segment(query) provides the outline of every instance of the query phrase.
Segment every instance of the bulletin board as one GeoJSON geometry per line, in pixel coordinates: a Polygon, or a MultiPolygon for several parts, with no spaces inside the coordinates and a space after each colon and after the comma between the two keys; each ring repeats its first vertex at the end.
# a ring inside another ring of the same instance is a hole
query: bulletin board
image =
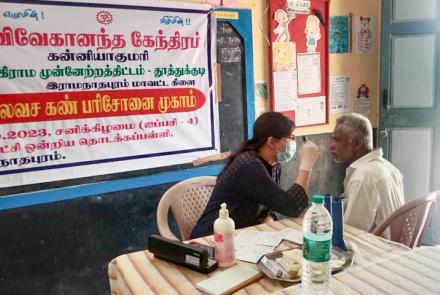
{"type": "Polygon", "coordinates": [[[269,22],[270,48],[269,52],[271,85],[270,90],[272,99],[271,104],[273,110],[281,112],[295,121],[297,127],[327,124],[329,120],[329,54],[328,50],[329,6],[329,0],[269,0],[269,22]]]}

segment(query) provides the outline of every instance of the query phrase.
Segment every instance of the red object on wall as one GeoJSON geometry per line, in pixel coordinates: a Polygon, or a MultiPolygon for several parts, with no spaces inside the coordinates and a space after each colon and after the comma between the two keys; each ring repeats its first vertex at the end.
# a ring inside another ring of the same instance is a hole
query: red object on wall
{"type": "Polygon", "coordinates": [[[175,113],[194,111],[202,107],[206,102],[206,97],[200,90],[193,88],[164,88],[158,89],[150,88],[145,89],[113,90],[74,91],[43,93],[0,94],[0,124],[8,124],[24,122],[31,122],[105,117],[141,115],[146,114],[175,113]]]}
{"type": "Polygon", "coordinates": [[[369,88],[364,84],[363,84],[358,88],[357,95],[358,99],[360,97],[364,97],[368,98],[369,96],[369,88]]]}
{"type": "MultiPolygon", "coordinates": [[[[329,6],[330,0],[311,0],[309,14],[296,14],[294,18],[289,22],[288,27],[291,41],[296,43],[296,54],[307,53],[306,36],[305,30],[307,17],[313,14],[320,20],[320,29],[321,37],[317,43],[316,52],[320,54],[320,64],[321,86],[320,92],[315,93],[298,95],[298,100],[305,99],[312,97],[325,96],[326,104],[326,120],[324,124],[328,123],[329,119],[329,51],[329,6]]],[[[274,97],[273,58],[273,42],[275,42],[277,35],[273,30],[278,27],[278,23],[275,19],[275,11],[278,9],[286,10],[286,0],[269,0],[269,21],[268,19],[270,40],[269,57],[270,80],[271,106],[274,110],[274,97]]],[[[287,116],[294,120],[295,118],[295,110],[282,112],[287,116]]]]}

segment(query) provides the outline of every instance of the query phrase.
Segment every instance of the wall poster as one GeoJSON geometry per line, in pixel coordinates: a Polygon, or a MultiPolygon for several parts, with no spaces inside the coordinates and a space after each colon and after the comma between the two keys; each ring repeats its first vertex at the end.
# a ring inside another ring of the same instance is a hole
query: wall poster
{"type": "Polygon", "coordinates": [[[329,111],[328,66],[329,57],[328,50],[329,16],[329,0],[270,0],[269,5],[270,59],[270,89],[272,110],[281,112],[295,121],[297,127],[325,124],[328,122],[329,111]]]}
{"type": "Polygon", "coordinates": [[[334,76],[330,77],[330,109],[331,113],[345,113],[349,111],[349,103],[351,95],[351,91],[352,85],[350,76],[340,75],[342,76],[334,76]]]}
{"type": "Polygon", "coordinates": [[[0,187],[14,186],[150,168],[191,162],[196,159],[219,151],[218,111],[212,92],[212,64],[215,60],[214,36],[215,28],[210,5],[190,4],[174,4],[173,8],[160,2],[132,1],[120,5],[81,3],[0,1],[0,141],[0,187]]]}
{"type": "Polygon", "coordinates": [[[329,42],[330,53],[349,53],[351,48],[350,41],[350,16],[330,16],[329,42]]]}
{"type": "Polygon", "coordinates": [[[363,54],[372,53],[374,49],[374,42],[373,40],[375,28],[374,27],[374,18],[371,16],[356,16],[355,19],[355,33],[354,31],[355,39],[355,52],[359,54],[363,54]]]}

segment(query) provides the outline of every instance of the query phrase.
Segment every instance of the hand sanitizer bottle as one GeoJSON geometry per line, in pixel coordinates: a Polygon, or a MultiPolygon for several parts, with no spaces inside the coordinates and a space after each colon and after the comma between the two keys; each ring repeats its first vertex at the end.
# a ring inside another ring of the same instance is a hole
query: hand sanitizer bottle
{"type": "Polygon", "coordinates": [[[215,220],[214,225],[215,258],[218,263],[219,267],[227,267],[231,266],[235,264],[235,256],[234,237],[235,223],[229,216],[228,210],[226,208],[226,203],[222,203],[219,212],[219,218],[215,220]]]}

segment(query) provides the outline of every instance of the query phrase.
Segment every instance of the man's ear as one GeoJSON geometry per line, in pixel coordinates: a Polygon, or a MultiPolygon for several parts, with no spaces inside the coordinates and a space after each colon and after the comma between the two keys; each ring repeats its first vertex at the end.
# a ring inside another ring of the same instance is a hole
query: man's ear
{"type": "Polygon", "coordinates": [[[362,150],[364,147],[364,142],[362,138],[358,137],[354,137],[352,141],[353,146],[356,151],[362,150]]]}

